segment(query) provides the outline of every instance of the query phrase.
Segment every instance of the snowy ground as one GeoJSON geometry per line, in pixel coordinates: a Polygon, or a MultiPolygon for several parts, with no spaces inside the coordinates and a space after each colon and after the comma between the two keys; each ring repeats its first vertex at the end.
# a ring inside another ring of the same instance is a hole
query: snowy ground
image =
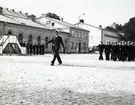
{"type": "Polygon", "coordinates": [[[52,54],[47,54],[43,56],[0,56],[0,105],[135,105],[135,62],[128,62],[98,61],[98,54],[60,54],[63,61],[63,65],[58,65],[57,60],[54,66],[50,66],[50,62],[52,59],[52,54]]]}

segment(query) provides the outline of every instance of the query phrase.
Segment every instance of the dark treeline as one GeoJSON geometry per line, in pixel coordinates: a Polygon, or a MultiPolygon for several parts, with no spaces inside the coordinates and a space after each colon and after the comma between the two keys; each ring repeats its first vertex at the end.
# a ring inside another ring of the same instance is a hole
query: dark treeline
{"type": "Polygon", "coordinates": [[[108,26],[104,29],[106,29],[110,31],[121,33],[123,33],[122,38],[123,36],[123,40],[127,41],[131,41],[135,42],[135,17],[131,18],[130,18],[128,22],[123,25],[119,24],[115,24],[115,28],[108,26]]]}

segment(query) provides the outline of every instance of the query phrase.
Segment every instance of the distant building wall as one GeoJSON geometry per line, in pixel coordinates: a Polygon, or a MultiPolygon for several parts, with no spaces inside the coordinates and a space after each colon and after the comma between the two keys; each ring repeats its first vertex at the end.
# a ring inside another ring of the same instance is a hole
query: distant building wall
{"type": "Polygon", "coordinates": [[[69,47],[71,54],[73,52],[77,52],[78,49],[80,53],[84,53],[88,52],[89,37],[89,31],[81,30],[82,29],[71,28],[70,31],[70,37],[69,41],[70,49],[69,47]]]}
{"type": "Polygon", "coordinates": [[[107,42],[108,41],[114,41],[119,42],[120,40],[121,39],[119,34],[118,33],[105,30],[102,30],[102,38],[101,39],[105,45],[107,42]]]}
{"type": "MultiPolygon", "coordinates": [[[[3,22],[0,22],[0,35],[4,34],[2,33],[7,34],[9,29],[11,29],[12,33],[12,35],[14,35],[18,37],[20,33],[21,34],[23,35],[23,43],[26,43],[27,44],[29,40],[29,35],[32,35],[32,42],[30,43],[35,44],[35,43],[38,44],[37,37],[40,36],[41,42],[40,40],[41,44],[45,44],[46,43],[45,38],[49,39],[48,40],[48,41],[52,39],[55,35],[54,36],[54,31],[46,29],[42,29],[34,27],[19,25],[10,23],[6,23],[6,24],[5,26],[3,22]]],[[[68,44],[68,39],[69,33],[61,32],[60,31],[60,36],[63,38],[63,42],[66,48],[67,48],[68,44]]],[[[52,51],[52,44],[48,44],[45,49],[46,52],[49,53],[52,51]]],[[[64,51],[62,49],[61,48],[60,52],[64,51]]],[[[66,49],[66,52],[68,52],[67,50],[69,49],[66,49]]]]}

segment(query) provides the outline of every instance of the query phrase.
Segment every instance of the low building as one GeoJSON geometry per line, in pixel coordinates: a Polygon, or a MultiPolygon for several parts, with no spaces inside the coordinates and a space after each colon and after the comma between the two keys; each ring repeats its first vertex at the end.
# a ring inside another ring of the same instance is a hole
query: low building
{"type": "Polygon", "coordinates": [[[41,17],[37,18],[33,15],[29,15],[28,13],[22,13],[22,11],[17,12],[13,9],[11,9],[5,8],[0,7],[0,36],[7,34],[10,32],[10,34],[17,36],[18,39],[20,44],[22,45],[31,44],[41,44],[45,45],[45,50],[46,53],[48,53],[52,51],[52,45],[50,44],[46,45],[44,44],[48,41],[51,40],[54,35],[54,29],[59,29],[60,33],[60,36],[62,36],[64,44],[65,44],[67,54],[68,53],[74,53],[76,52],[76,48],[79,47],[79,51],[83,53],[84,52],[88,52],[88,35],[89,31],[87,30],[76,27],[69,23],[63,21],[50,18],[47,19],[49,20],[45,22],[41,21],[42,19],[41,17]],[[51,20],[51,24],[49,23],[51,20]],[[76,33],[78,34],[73,34],[76,33]]]}
{"type": "Polygon", "coordinates": [[[82,23],[80,19],[80,22],[76,24],[75,25],[79,27],[83,28],[90,31],[89,36],[89,47],[91,47],[99,45],[101,42],[102,40],[104,44],[108,41],[115,41],[119,42],[121,39],[120,33],[119,35],[117,32],[114,32],[103,29],[101,25],[97,26],[95,26],[90,24],[84,23],[84,20],[82,23]]]}
{"type": "Polygon", "coordinates": [[[113,42],[117,42],[121,41],[122,38],[120,34],[116,32],[109,31],[104,29],[102,29],[101,39],[103,42],[104,45],[105,43],[106,45],[107,41],[113,42]]]}

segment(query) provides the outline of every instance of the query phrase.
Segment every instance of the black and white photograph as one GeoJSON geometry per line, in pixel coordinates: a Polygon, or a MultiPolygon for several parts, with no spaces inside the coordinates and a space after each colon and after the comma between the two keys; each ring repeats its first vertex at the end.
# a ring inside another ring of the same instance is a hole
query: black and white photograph
{"type": "Polygon", "coordinates": [[[0,3],[0,105],[135,105],[135,0],[1,0],[0,3]]]}

